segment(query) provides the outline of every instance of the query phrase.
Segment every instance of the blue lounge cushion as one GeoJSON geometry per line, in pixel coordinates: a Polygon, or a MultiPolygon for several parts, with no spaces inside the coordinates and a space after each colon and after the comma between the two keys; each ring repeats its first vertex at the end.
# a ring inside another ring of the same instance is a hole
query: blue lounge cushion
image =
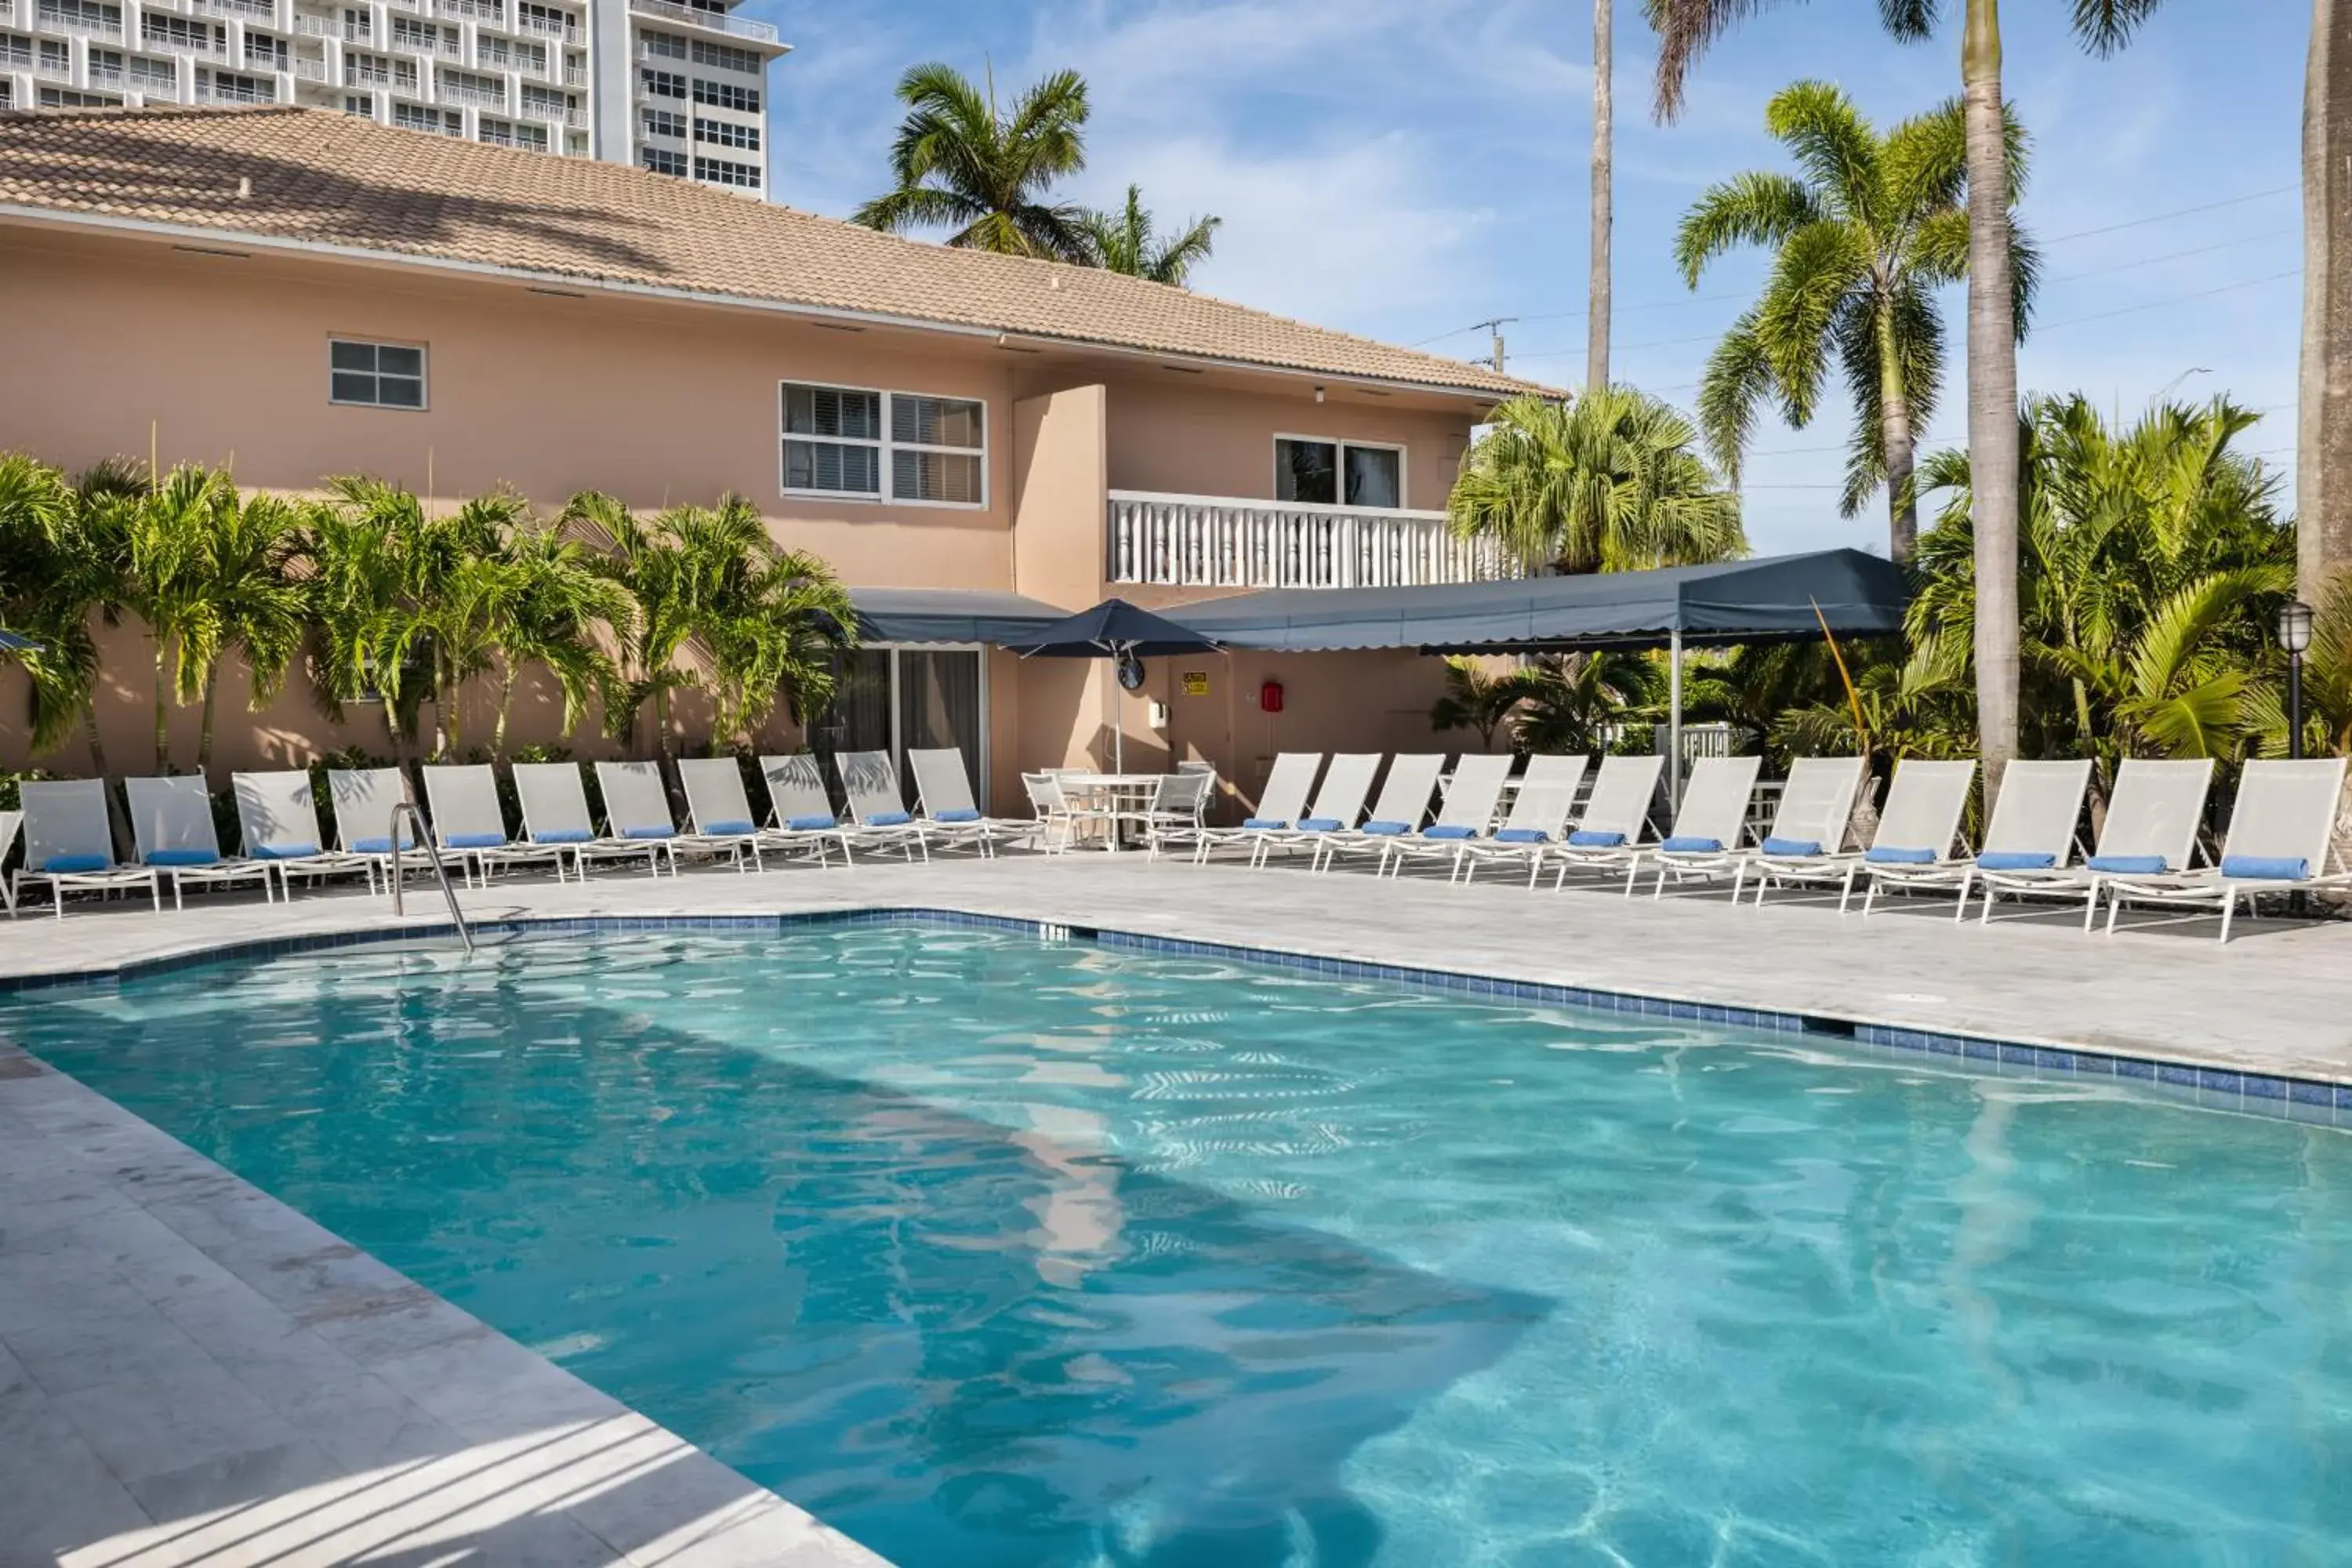
{"type": "Polygon", "coordinates": [[[264,860],[279,860],[306,858],[317,856],[320,852],[318,845],[303,842],[288,842],[257,846],[249,851],[253,858],[264,860]]]}
{"type": "Polygon", "coordinates": [[[981,812],[972,808],[958,808],[933,814],[934,820],[945,824],[962,824],[981,821],[981,812]]]}
{"type": "Polygon", "coordinates": [[[477,832],[448,835],[445,842],[448,847],[462,849],[493,848],[505,847],[509,842],[505,835],[501,833],[477,832]]]}
{"type": "MultiPolygon", "coordinates": [[[[393,840],[388,836],[356,839],[352,843],[352,849],[356,853],[373,855],[389,854],[393,848],[393,840]]],[[[414,847],[413,841],[404,838],[402,846],[404,849],[414,847]]]]}
{"type": "Polygon", "coordinates": [[[1311,817],[1301,820],[1298,826],[1303,831],[1324,833],[1340,830],[1344,825],[1339,819],[1328,817],[1311,817]]]}
{"type": "Polygon", "coordinates": [[[2055,866],[2057,858],[2054,853],[2022,851],[1986,851],[1977,856],[1977,865],[1981,869],[1990,871],[2012,871],[2050,869],[2055,866]]]}
{"type": "Polygon", "coordinates": [[[624,828],[621,836],[631,840],[666,840],[674,837],[674,830],[667,826],[642,826],[624,828]]]}
{"type": "Polygon", "coordinates": [[[1244,828],[1257,830],[1277,830],[1288,828],[1291,825],[1285,820],[1269,818],[1251,817],[1245,819],[1242,825],[1244,828]]]}
{"type": "Polygon", "coordinates": [[[1551,836],[1544,830],[1533,828],[1507,826],[1496,831],[1494,836],[1497,842],[1519,844],[1545,843],[1549,841],[1551,836]]]}
{"type": "Polygon", "coordinates": [[[1363,825],[1361,831],[1367,835],[1382,836],[1400,836],[1411,831],[1411,825],[1404,822],[1387,820],[1370,820],[1363,825]]]}
{"type": "Polygon", "coordinates": [[[1577,830],[1570,834],[1568,842],[1571,847],[1607,847],[1622,846],[1626,839],[1622,832],[1590,830],[1577,830]]]}
{"type": "Polygon", "coordinates": [[[2086,863],[2093,870],[2112,875],[2130,875],[2146,876],[2159,875],[2170,869],[2166,858],[2159,855],[2093,855],[2086,863]]]}
{"type": "Polygon", "coordinates": [[[908,813],[902,811],[877,813],[865,819],[867,826],[891,826],[909,824],[913,819],[908,813]]]}
{"type": "Polygon", "coordinates": [[[556,829],[532,835],[534,841],[545,845],[570,845],[588,842],[593,836],[585,829],[556,829]]]}
{"type": "Polygon", "coordinates": [[[1876,846],[1868,850],[1864,858],[1868,863],[1889,865],[1929,865],[1937,862],[1937,855],[1933,849],[1884,846],[1876,846]]]}
{"type": "Polygon", "coordinates": [[[794,816],[787,819],[787,827],[792,831],[809,832],[829,831],[835,828],[838,825],[835,818],[828,815],[794,816]]]}
{"type": "Polygon", "coordinates": [[[1422,836],[1426,839],[1440,840],[1456,840],[1468,839],[1475,837],[1475,830],[1467,826],[1446,824],[1435,824],[1423,830],[1422,836]]]}
{"type": "Polygon", "coordinates": [[[146,864],[152,867],[172,868],[194,868],[219,864],[220,857],[216,852],[196,847],[159,849],[150,852],[144,858],[146,864]]]}
{"type": "Polygon", "coordinates": [[[1796,858],[1815,858],[1822,854],[1822,844],[1817,840],[1800,840],[1768,836],[1763,841],[1760,851],[1768,857],[1796,858]]]}
{"type": "Polygon", "coordinates": [[[2220,869],[2224,877],[2235,879],[2292,881],[2305,879],[2309,874],[2309,862],[2303,857],[2273,857],[2234,855],[2223,857],[2220,869]]]}
{"type": "Polygon", "coordinates": [[[50,855],[43,863],[41,869],[51,874],[76,874],[103,871],[109,868],[111,861],[107,855],[88,853],[50,855]]]}
{"type": "Polygon", "coordinates": [[[1696,836],[1673,836],[1664,840],[1662,847],[1664,851],[1681,853],[1719,853],[1724,847],[1721,841],[1715,837],[1696,836]]]}
{"type": "Polygon", "coordinates": [[[703,829],[706,834],[711,836],[740,836],[752,834],[755,830],[753,824],[746,820],[728,819],[711,822],[703,829]]]}

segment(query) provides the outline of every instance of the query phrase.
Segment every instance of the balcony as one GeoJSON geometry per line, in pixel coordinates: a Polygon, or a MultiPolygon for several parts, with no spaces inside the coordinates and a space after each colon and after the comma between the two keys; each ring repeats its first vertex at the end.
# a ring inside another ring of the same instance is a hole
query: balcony
{"type": "Polygon", "coordinates": [[[189,55],[226,63],[231,58],[228,47],[225,39],[215,37],[201,39],[178,37],[157,32],[142,32],[140,48],[189,55]]]}
{"type": "Polygon", "coordinates": [[[64,16],[52,12],[44,12],[37,17],[37,26],[47,31],[79,35],[93,38],[119,42],[123,39],[123,30],[120,22],[110,23],[87,17],[64,16]]]}
{"type": "Polygon", "coordinates": [[[1107,579],[1115,583],[1200,586],[1339,588],[1416,585],[1506,579],[1522,574],[1495,542],[1461,540],[1451,533],[1442,512],[1392,510],[1114,490],[1107,497],[1107,579]]]}
{"type": "Polygon", "coordinates": [[[772,45],[779,41],[779,31],[769,24],[664,0],[628,0],[631,12],[679,25],[701,27],[761,43],[772,45]]]}
{"type": "Polygon", "coordinates": [[[195,100],[199,103],[218,103],[248,105],[269,104],[277,101],[274,85],[267,83],[246,84],[215,79],[208,81],[200,79],[196,85],[195,100]]]}
{"type": "Polygon", "coordinates": [[[198,0],[200,8],[206,11],[262,21],[275,26],[278,10],[274,0],[198,0]]]}
{"type": "Polygon", "coordinates": [[[292,62],[293,72],[298,79],[304,81],[324,83],[331,79],[327,62],[321,59],[315,59],[305,57],[296,57],[292,62]]]}

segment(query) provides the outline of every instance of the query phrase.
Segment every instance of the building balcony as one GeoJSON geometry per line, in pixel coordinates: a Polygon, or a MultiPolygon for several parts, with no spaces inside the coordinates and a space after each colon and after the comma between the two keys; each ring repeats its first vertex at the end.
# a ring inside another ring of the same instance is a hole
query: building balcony
{"type": "Polygon", "coordinates": [[[277,26],[278,7],[274,0],[197,0],[198,8],[203,11],[260,21],[273,26],[277,26]]]}
{"type": "Polygon", "coordinates": [[[1113,490],[1108,493],[1106,577],[1111,583],[1192,586],[1342,588],[1414,585],[1497,580],[1521,575],[1498,545],[1488,540],[1463,540],[1452,534],[1444,513],[1113,490]]]}
{"type": "Polygon", "coordinates": [[[321,59],[315,59],[304,57],[296,57],[292,62],[292,68],[296,77],[303,81],[324,83],[331,79],[328,63],[321,59]]]}
{"type": "Polygon", "coordinates": [[[779,31],[770,24],[665,0],[628,0],[631,12],[678,25],[700,27],[763,44],[774,45],[780,41],[779,31]]]}
{"type": "Polygon", "coordinates": [[[120,42],[123,37],[123,29],[120,24],[110,24],[78,17],[68,17],[46,13],[37,18],[37,27],[46,32],[72,34],[109,41],[120,42]]]}
{"type": "Polygon", "coordinates": [[[196,85],[195,102],[251,105],[274,103],[278,100],[274,86],[267,83],[250,87],[240,84],[221,82],[217,79],[209,81],[200,79],[196,85]]]}
{"type": "Polygon", "coordinates": [[[212,39],[198,41],[150,34],[142,37],[139,47],[142,49],[184,55],[227,63],[232,58],[228,46],[225,40],[212,39]]]}

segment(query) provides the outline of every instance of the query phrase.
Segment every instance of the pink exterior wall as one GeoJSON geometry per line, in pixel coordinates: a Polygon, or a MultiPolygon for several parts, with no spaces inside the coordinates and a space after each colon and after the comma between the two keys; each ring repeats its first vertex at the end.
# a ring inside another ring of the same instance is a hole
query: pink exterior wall
{"type": "MultiPolygon", "coordinates": [[[[146,241],[0,224],[0,274],[8,281],[10,363],[40,374],[0,376],[0,442],[71,468],[113,455],[231,464],[245,488],[310,490],[331,473],[371,472],[446,502],[506,483],[551,511],[576,489],[604,489],[641,510],[740,491],[761,507],[779,542],[824,555],[849,584],[1011,590],[1075,609],[1103,596],[1104,491],[1116,488],[1271,499],[1276,432],[1401,443],[1410,506],[1440,507],[1475,409],[1456,398],[1334,387],[1318,405],[1311,377],[1240,371],[1192,375],[1090,350],[1012,354],[988,338],[887,329],[846,332],[771,313],[624,298],[555,298],[502,280],[264,254],[236,260],[146,241]],[[963,510],[781,495],[778,384],[789,379],[978,398],[987,406],[988,504],[963,510]],[[326,397],[330,335],[426,344],[430,407],[421,413],[335,406],[326,397]]],[[[1293,656],[1281,666],[1301,696],[1271,722],[1250,704],[1264,659],[1212,658],[1213,702],[1174,698],[1175,666],[1153,668],[1150,690],[1124,705],[1129,766],[1198,753],[1246,780],[1276,746],[1360,749],[1427,745],[1425,710],[1442,683],[1437,663],[1403,655],[1293,656]],[[1170,734],[1145,722],[1151,695],[1175,705],[1170,734]]],[[[990,657],[992,793],[997,807],[1018,809],[1021,768],[1111,757],[1116,689],[1102,662],[1018,659],[990,657]]],[[[242,669],[223,672],[214,770],[288,763],[345,746],[391,750],[377,711],[357,709],[339,726],[320,715],[299,672],[265,713],[248,715],[242,669]]],[[[135,623],[108,633],[100,730],[113,772],[144,772],[153,763],[149,644],[135,623]]],[[[596,712],[568,736],[551,691],[530,680],[518,697],[511,744],[562,742],[585,758],[646,752],[651,733],[608,742],[596,712]]],[[[0,666],[0,768],[29,762],[22,673],[0,666]]],[[[487,686],[467,692],[461,727],[467,745],[488,742],[495,699],[487,686]]],[[[193,706],[172,714],[173,762],[194,763],[198,716],[193,706]]],[[[79,736],[40,761],[66,772],[89,768],[79,736]]],[[[698,741],[701,714],[689,696],[677,716],[681,737],[698,741]]],[[[1138,601],[1165,605],[1199,592],[1121,587],[1138,601]]],[[[794,731],[780,713],[762,741],[789,744],[794,731]]]]}

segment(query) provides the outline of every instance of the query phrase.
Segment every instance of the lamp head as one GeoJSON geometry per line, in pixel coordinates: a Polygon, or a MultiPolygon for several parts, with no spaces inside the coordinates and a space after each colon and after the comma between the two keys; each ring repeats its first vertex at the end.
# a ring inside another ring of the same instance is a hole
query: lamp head
{"type": "Polygon", "coordinates": [[[2290,600],[2280,608],[2277,620],[2277,637],[2281,647],[2291,656],[2299,656],[2306,651],[2312,640],[2315,616],[2312,606],[2299,600],[2290,600]]]}

